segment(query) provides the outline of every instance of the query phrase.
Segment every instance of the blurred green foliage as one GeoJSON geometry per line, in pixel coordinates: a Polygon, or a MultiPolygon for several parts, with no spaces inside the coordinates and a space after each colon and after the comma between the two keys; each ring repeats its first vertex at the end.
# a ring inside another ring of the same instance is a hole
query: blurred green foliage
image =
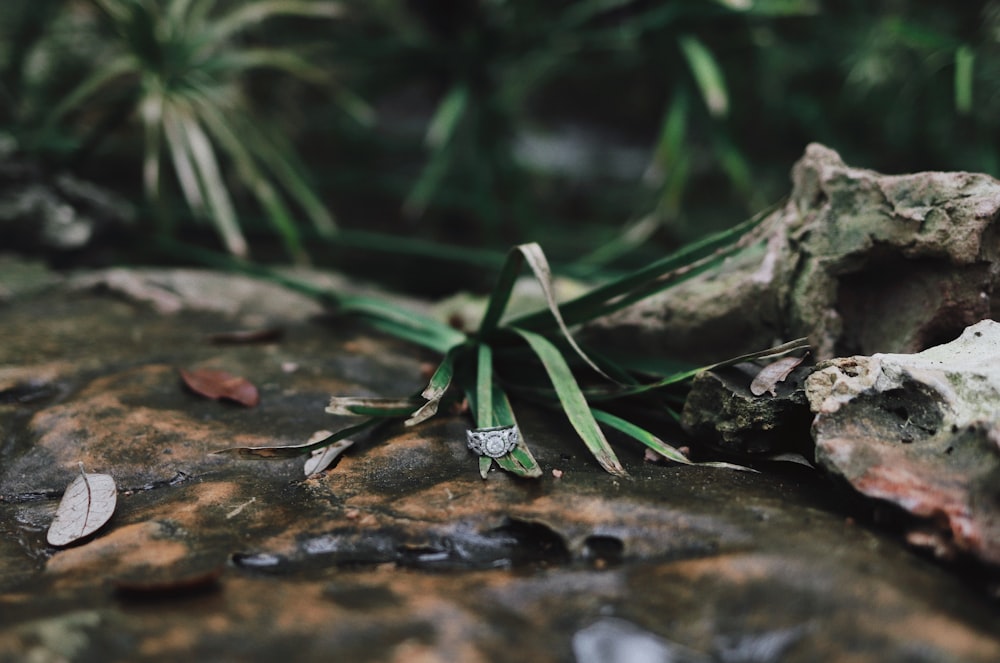
{"type": "MultiPolygon", "coordinates": [[[[356,248],[380,248],[377,232],[500,251],[513,242],[540,241],[557,263],[629,265],[742,218],[788,191],[788,170],[810,140],[837,148],[849,163],[886,171],[971,170],[1000,174],[1000,2],[941,4],[927,1],[705,0],[342,0],[337,21],[277,14],[212,46],[217,59],[262,48],[322,71],[324,80],[298,81],[276,67],[244,67],[238,74],[246,105],[233,116],[254,132],[294,146],[324,202],[336,211],[342,230],[334,239],[356,248]]],[[[142,184],[142,117],[120,83],[88,97],[52,125],[50,111],[109,62],[117,36],[105,23],[90,31],[78,27],[102,2],[79,0],[7,0],[0,8],[0,129],[36,160],[75,168],[137,194],[142,184]]],[[[233,191],[240,227],[252,237],[274,228],[296,250],[298,233],[314,236],[293,214],[309,215],[300,204],[281,224],[252,184],[233,191]]],[[[239,179],[239,155],[222,148],[217,157],[227,184],[239,179]]],[[[243,2],[191,0],[192,12],[209,5],[213,16],[226,16],[243,2]]],[[[267,187],[282,188],[266,157],[254,163],[267,187]]]]}

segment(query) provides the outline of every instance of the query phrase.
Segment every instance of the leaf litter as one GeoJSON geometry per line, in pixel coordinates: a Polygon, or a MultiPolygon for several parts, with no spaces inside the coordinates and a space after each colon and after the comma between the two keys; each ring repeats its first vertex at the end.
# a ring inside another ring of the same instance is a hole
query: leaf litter
{"type": "Polygon", "coordinates": [[[47,540],[50,545],[60,547],[65,546],[91,534],[108,522],[114,512],[117,501],[117,487],[111,475],[86,473],[81,461],[80,466],[80,475],[69,484],[61,500],[54,518],[47,532],[47,540]]]}
{"type": "Polygon", "coordinates": [[[179,371],[184,384],[195,393],[206,398],[217,400],[229,400],[248,407],[254,407],[259,404],[259,392],[256,386],[244,377],[236,376],[224,370],[202,368],[189,371],[183,369],[179,371]]]}

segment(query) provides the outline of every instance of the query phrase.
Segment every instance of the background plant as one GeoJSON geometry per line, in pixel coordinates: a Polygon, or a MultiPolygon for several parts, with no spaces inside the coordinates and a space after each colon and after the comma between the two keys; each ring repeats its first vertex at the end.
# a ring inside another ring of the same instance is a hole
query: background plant
{"type": "MultiPolygon", "coordinates": [[[[247,77],[258,70],[276,70],[291,76],[321,84],[329,83],[329,74],[288,46],[270,48],[246,37],[272,18],[287,16],[332,19],[341,16],[341,6],[335,2],[280,0],[234,3],[211,0],[94,0],[92,7],[63,3],[63,16],[51,39],[60,44],[71,38],[57,32],[77,28],[94,30],[87,43],[96,51],[89,59],[92,69],[64,95],[31,133],[19,126],[29,149],[40,151],[59,144],[68,117],[75,114],[84,136],[75,147],[77,160],[114,134],[127,133],[129,120],[138,119],[142,130],[141,172],[146,196],[163,224],[168,225],[173,211],[167,204],[162,167],[167,160],[183,197],[196,217],[211,220],[229,252],[246,256],[248,249],[229,188],[234,181],[243,185],[266,213],[293,259],[305,258],[296,221],[286,202],[293,201],[321,234],[331,235],[335,228],[332,216],[310,186],[305,172],[279,133],[270,130],[255,118],[245,84],[247,77]]],[[[7,73],[9,94],[24,92],[26,116],[43,115],[30,105],[32,93],[46,92],[44,79],[33,90],[24,80],[30,46],[45,35],[36,7],[21,5],[19,42],[10,47],[7,73]]]]}
{"type": "MultiPolygon", "coordinates": [[[[463,287],[488,288],[478,264],[499,265],[507,245],[540,241],[557,268],[636,267],[696,237],[721,229],[788,190],[788,170],[808,142],[819,140],[840,151],[847,161],[889,172],[964,168],[997,174],[999,3],[944,5],[924,1],[847,3],[812,0],[593,0],[536,3],[528,0],[343,0],[337,21],[275,15],[217,44],[215,59],[264,45],[296,44],[295,54],[338,85],[327,93],[263,66],[237,68],[241,105],[251,106],[268,139],[296,146],[309,174],[327,207],[335,206],[342,231],[330,245],[309,244],[317,261],[432,295],[463,287]]],[[[97,20],[92,3],[79,0],[11,0],[0,6],[0,123],[22,148],[47,164],[67,165],[120,189],[139,181],[145,150],[134,87],[127,76],[83,100],[57,123],[46,123],[47,113],[99,63],[124,50],[113,20],[97,20]],[[134,121],[121,121],[120,104],[134,121]]],[[[229,186],[240,229],[252,238],[263,230],[254,212],[261,199],[229,186]]],[[[263,160],[253,162],[294,215],[305,212],[263,160]]],[[[165,195],[151,208],[189,236],[191,227],[165,195]]],[[[238,5],[220,0],[188,5],[214,8],[207,16],[219,19],[238,5]]],[[[317,227],[288,224],[301,234],[284,240],[293,247],[312,239],[317,227]]],[[[175,193],[179,185],[164,176],[161,193],[175,193]]],[[[240,171],[223,167],[228,185],[240,171]]],[[[233,159],[218,142],[219,162],[233,159]]]]}

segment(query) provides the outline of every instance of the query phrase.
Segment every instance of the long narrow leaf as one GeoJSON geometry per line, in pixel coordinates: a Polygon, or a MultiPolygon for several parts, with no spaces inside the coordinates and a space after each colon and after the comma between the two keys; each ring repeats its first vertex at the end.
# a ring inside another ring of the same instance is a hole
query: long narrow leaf
{"type": "Polygon", "coordinates": [[[800,349],[809,347],[808,338],[803,337],[767,349],[745,354],[712,364],[675,373],[655,382],[625,387],[614,391],[609,391],[602,395],[596,393],[589,395],[592,401],[617,399],[636,395],[680,383],[693,378],[702,372],[757,359],[778,357],[800,349]]]}
{"type": "Polygon", "coordinates": [[[45,126],[53,127],[68,113],[72,111],[106,85],[121,76],[135,72],[138,66],[133,57],[126,55],[116,57],[105,64],[94,74],[86,79],[64,97],[46,117],[45,126]]]}
{"type": "Polygon", "coordinates": [[[447,391],[451,384],[454,373],[454,365],[457,357],[462,350],[462,346],[457,346],[450,349],[433,374],[427,386],[423,391],[420,396],[428,401],[416,411],[404,422],[406,426],[414,426],[428,419],[436,414],[441,400],[447,391]]]}
{"type": "Polygon", "coordinates": [[[494,405],[494,415],[497,425],[518,427],[519,440],[517,446],[508,454],[497,459],[497,463],[505,470],[519,476],[526,478],[537,478],[542,476],[542,470],[531,453],[525,439],[523,430],[518,425],[506,394],[499,385],[494,385],[493,401],[494,405]]]}
{"type": "Polygon", "coordinates": [[[711,462],[693,462],[685,456],[678,450],[650,432],[626,420],[601,410],[591,409],[595,419],[631,437],[662,456],[671,461],[686,465],[694,465],[744,471],[757,472],[751,468],[731,463],[710,461],[711,462]]]}
{"type": "Polygon", "coordinates": [[[197,173],[212,212],[212,218],[229,251],[240,257],[246,256],[248,248],[237,221],[235,211],[219,167],[214,150],[210,141],[197,120],[189,115],[180,117],[182,134],[186,140],[197,173]]]}
{"type": "Polygon", "coordinates": [[[274,188],[258,167],[255,157],[247,148],[245,142],[247,136],[240,136],[235,133],[230,122],[219,113],[217,108],[211,104],[204,104],[199,109],[209,131],[227,153],[241,175],[241,179],[250,187],[258,201],[267,213],[269,219],[282,239],[286,249],[291,257],[300,264],[308,262],[307,256],[301,242],[300,233],[289,211],[274,188]]]}
{"type": "Polygon", "coordinates": [[[488,428],[496,425],[494,420],[492,350],[488,344],[482,343],[478,346],[477,353],[476,408],[475,415],[477,428],[488,428]]]}
{"type": "Polygon", "coordinates": [[[679,39],[679,45],[702,95],[705,104],[712,116],[717,117],[726,117],[729,107],[729,102],[726,84],[719,65],[709,49],[700,40],[692,36],[684,36],[679,39]]]}
{"type": "Polygon", "coordinates": [[[554,345],[544,337],[523,329],[511,328],[527,342],[544,366],[555,389],[564,410],[572,425],[593,455],[605,470],[614,475],[623,476],[627,474],[614,453],[593,416],[582,392],[565,360],[554,345]]]}
{"type": "Polygon", "coordinates": [[[688,458],[673,446],[668,444],[658,437],[638,426],[622,418],[602,410],[591,408],[591,412],[596,420],[632,437],[643,444],[671,461],[683,464],[693,464],[688,458]]]}
{"type": "Polygon", "coordinates": [[[609,377],[578,345],[569,330],[563,318],[556,300],[552,278],[552,271],[541,247],[536,243],[528,243],[517,246],[511,250],[498,278],[479,328],[479,335],[484,336],[492,332],[497,326],[508,304],[515,284],[522,260],[527,262],[542,290],[548,309],[563,335],[572,348],[587,364],[604,377],[609,377]]]}
{"type": "Polygon", "coordinates": [[[357,434],[381,422],[380,418],[372,418],[356,425],[345,428],[328,437],[318,441],[298,445],[253,447],[237,447],[220,450],[212,453],[219,455],[233,455],[249,459],[265,459],[269,460],[293,458],[308,454],[315,449],[321,448],[357,434]]]}
{"type": "MultiPolygon", "coordinates": [[[[696,242],[691,243],[666,257],[628,275],[596,288],[585,294],[560,306],[562,315],[568,326],[596,318],[598,312],[604,313],[610,310],[617,310],[615,304],[638,289],[649,288],[651,283],[662,289],[675,283],[667,277],[690,265],[697,260],[724,256],[736,252],[758,238],[753,232],[769,214],[784,203],[780,202],[760,212],[737,226],[708,236],[696,242]]],[[[515,318],[508,322],[514,326],[536,330],[547,328],[551,319],[547,312],[536,312],[515,318]]]]}
{"type": "Polygon", "coordinates": [[[238,3],[230,14],[213,22],[211,33],[213,40],[220,43],[229,39],[234,35],[259,23],[279,15],[325,18],[339,18],[344,15],[345,7],[341,2],[322,2],[318,0],[267,0],[258,2],[238,3]]]}

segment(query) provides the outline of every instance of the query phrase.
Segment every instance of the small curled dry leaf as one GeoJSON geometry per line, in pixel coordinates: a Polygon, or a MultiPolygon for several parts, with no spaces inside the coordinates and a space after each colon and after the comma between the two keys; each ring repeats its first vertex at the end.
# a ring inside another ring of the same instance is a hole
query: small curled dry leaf
{"type": "Polygon", "coordinates": [[[236,376],[226,371],[214,369],[196,369],[190,372],[180,368],[180,374],[185,385],[194,392],[204,397],[216,400],[224,399],[232,401],[248,407],[255,407],[259,402],[259,393],[256,387],[246,378],[236,376]]]}
{"type": "Polygon", "coordinates": [[[801,357],[786,357],[775,361],[762,369],[752,381],[750,387],[751,393],[755,396],[760,396],[767,392],[772,396],[776,396],[776,387],[788,377],[790,373],[804,361],[805,355],[801,357]]]}
{"type": "Polygon", "coordinates": [[[57,509],[56,514],[47,532],[47,541],[52,546],[65,546],[96,531],[110,519],[115,509],[117,500],[117,488],[112,476],[105,474],[91,474],[85,473],[81,462],[79,475],[67,488],[57,509]]]}
{"type": "MultiPolygon", "coordinates": [[[[307,478],[321,472],[331,465],[344,451],[355,443],[350,439],[342,439],[327,446],[315,449],[311,452],[304,465],[304,473],[307,478]]],[[[322,441],[334,435],[332,431],[322,430],[313,434],[305,444],[314,444],[322,441]]]]}

